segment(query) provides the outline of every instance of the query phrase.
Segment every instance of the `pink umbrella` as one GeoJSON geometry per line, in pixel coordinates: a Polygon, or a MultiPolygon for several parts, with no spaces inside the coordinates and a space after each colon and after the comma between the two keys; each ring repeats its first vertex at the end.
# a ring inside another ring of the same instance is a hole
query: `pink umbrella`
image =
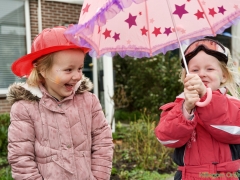
{"type": "Polygon", "coordinates": [[[214,36],[220,33],[240,19],[240,0],[156,0],[85,0],[80,15],[79,23],[68,28],[66,36],[69,40],[78,45],[91,48],[90,55],[93,57],[99,57],[103,55],[108,55],[113,56],[117,53],[123,57],[126,55],[138,58],[145,57],[149,57],[175,49],[180,48],[183,57],[183,51],[181,45],[185,40],[192,41],[205,36],[214,36]]]}
{"type": "Polygon", "coordinates": [[[79,23],[69,28],[66,34],[69,39],[77,44],[89,47],[94,50],[90,51],[90,55],[96,57],[111,52],[112,56],[119,52],[122,57],[126,55],[139,58],[152,56],[178,48],[179,44],[175,32],[178,32],[179,39],[182,41],[207,36],[214,36],[220,33],[233,24],[240,15],[240,0],[234,0],[153,0],[85,0],[80,15],[79,23]],[[174,19],[175,25],[172,19],[174,19]]]}

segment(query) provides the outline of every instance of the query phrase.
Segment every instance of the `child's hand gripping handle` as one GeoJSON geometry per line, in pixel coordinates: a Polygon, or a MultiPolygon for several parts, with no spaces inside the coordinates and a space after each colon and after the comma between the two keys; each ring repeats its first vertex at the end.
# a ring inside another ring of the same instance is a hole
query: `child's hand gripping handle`
{"type": "Polygon", "coordinates": [[[199,107],[203,107],[209,104],[212,98],[212,92],[211,88],[207,88],[207,97],[205,101],[203,102],[196,102],[196,104],[195,105],[199,107]]]}

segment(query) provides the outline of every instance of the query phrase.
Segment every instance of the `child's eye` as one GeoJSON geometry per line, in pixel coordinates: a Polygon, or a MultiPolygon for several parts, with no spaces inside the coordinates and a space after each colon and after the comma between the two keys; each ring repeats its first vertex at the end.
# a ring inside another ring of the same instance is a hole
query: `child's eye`
{"type": "Polygon", "coordinates": [[[208,68],[209,71],[214,70],[213,68],[208,68]]]}
{"type": "Polygon", "coordinates": [[[78,69],[78,71],[82,71],[83,67],[82,67],[78,69]]]}
{"type": "Polygon", "coordinates": [[[71,69],[67,69],[64,71],[70,72],[73,70],[71,69]]]}

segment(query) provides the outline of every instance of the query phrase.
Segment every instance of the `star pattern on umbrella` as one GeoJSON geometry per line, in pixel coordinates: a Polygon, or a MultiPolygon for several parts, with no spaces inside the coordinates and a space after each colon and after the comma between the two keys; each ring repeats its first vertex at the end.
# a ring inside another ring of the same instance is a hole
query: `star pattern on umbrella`
{"type": "Polygon", "coordinates": [[[152,17],[150,20],[150,23],[154,23],[154,19],[152,17]]]}
{"type": "Polygon", "coordinates": [[[172,32],[177,32],[175,31],[180,32],[183,34],[187,31],[186,30],[180,27],[175,27],[177,28],[172,28],[172,32]]]}
{"type": "Polygon", "coordinates": [[[156,37],[160,34],[162,34],[160,31],[161,28],[158,28],[154,27],[154,31],[151,33],[154,34],[156,37]]]}
{"type": "Polygon", "coordinates": [[[87,3],[83,10],[83,15],[86,11],[87,13],[91,4],[89,4],[87,3]]]}
{"type": "Polygon", "coordinates": [[[105,37],[105,39],[109,37],[112,37],[110,36],[111,30],[109,30],[106,28],[105,32],[103,34],[105,37]]]}
{"type": "Polygon", "coordinates": [[[146,35],[147,37],[147,33],[148,31],[145,27],[145,26],[141,29],[140,30],[142,31],[142,35],[146,35]]]}
{"type": "Polygon", "coordinates": [[[203,18],[204,19],[203,13],[204,14],[205,13],[198,10],[198,12],[193,15],[197,16],[197,19],[203,18]]]}
{"type": "Polygon", "coordinates": [[[186,30],[185,29],[181,29],[181,33],[184,34],[186,33],[186,30]]]}
{"type": "Polygon", "coordinates": [[[170,26],[169,28],[165,28],[164,34],[168,35],[167,36],[171,33],[172,33],[171,28],[170,26]]]}
{"type": "Polygon", "coordinates": [[[133,25],[137,26],[136,21],[137,16],[132,16],[132,15],[130,12],[129,15],[128,19],[125,20],[125,22],[127,22],[129,26],[129,30],[133,25]]]}
{"type": "MultiPolygon", "coordinates": [[[[170,16],[166,4],[160,3],[163,7],[155,7],[155,1],[148,1],[149,4],[145,4],[144,0],[142,5],[135,3],[134,7],[128,7],[122,10],[114,12],[117,16],[113,18],[112,15],[112,9],[97,7],[93,6],[93,0],[88,1],[86,0],[81,10],[81,16],[84,15],[77,27],[79,29],[83,28],[84,33],[77,31],[80,35],[83,34],[86,36],[81,36],[79,43],[85,43],[82,39],[89,41],[89,46],[97,46],[104,49],[114,50],[114,48],[118,51],[120,47],[135,48],[135,50],[146,48],[144,41],[149,41],[151,45],[158,48],[162,48],[161,44],[164,42],[164,46],[168,48],[170,47],[167,42],[175,40],[175,32],[178,32],[181,38],[189,37],[190,39],[193,34],[197,36],[202,34],[208,31],[209,25],[207,21],[215,23],[211,27],[216,28],[216,22],[219,27],[224,23],[223,20],[233,18],[233,14],[239,14],[240,6],[240,1],[212,0],[213,1],[201,0],[193,0],[173,1],[171,5],[171,14],[176,21],[176,27],[173,26],[172,18],[170,16]],[[136,35],[134,36],[124,37],[123,34],[127,32],[136,35]],[[165,7],[166,9],[160,11],[160,9],[165,7]],[[162,21],[159,17],[163,17],[164,21],[162,21]],[[93,44],[93,38],[96,44],[93,44]],[[121,29],[117,27],[121,25],[121,29]],[[100,45],[104,44],[104,46],[100,46],[100,45]]],[[[118,1],[113,1],[114,9],[118,1]]],[[[77,42],[80,36],[76,36],[74,40],[77,42]]]]}
{"type": "Polygon", "coordinates": [[[224,14],[224,13],[226,10],[226,8],[225,10],[223,6],[220,7],[218,7],[219,11],[219,13],[224,14]]]}
{"type": "Polygon", "coordinates": [[[215,8],[209,8],[209,14],[213,16],[213,18],[215,14],[217,14],[214,9],[215,8]]]}
{"type": "Polygon", "coordinates": [[[206,3],[204,0],[200,3],[203,5],[207,4],[206,3]]]}
{"type": "Polygon", "coordinates": [[[185,10],[185,4],[184,4],[180,6],[179,6],[175,4],[175,8],[177,9],[173,12],[173,14],[177,14],[181,20],[181,17],[182,19],[183,14],[187,14],[189,12],[185,10]]]}
{"type": "Polygon", "coordinates": [[[120,40],[120,36],[119,38],[120,34],[121,33],[117,33],[115,32],[114,36],[111,38],[114,38],[115,42],[118,40],[120,40]]]}

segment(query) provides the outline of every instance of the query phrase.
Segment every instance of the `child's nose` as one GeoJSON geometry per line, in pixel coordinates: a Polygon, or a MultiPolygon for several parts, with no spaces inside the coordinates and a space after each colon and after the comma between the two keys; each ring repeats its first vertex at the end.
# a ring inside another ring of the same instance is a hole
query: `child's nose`
{"type": "Polygon", "coordinates": [[[198,74],[200,77],[203,76],[201,77],[206,76],[206,71],[204,70],[199,70],[198,74]]]}
{"type": "Polygon", "coordinates": [[[82,71],[76,71],[73,75],[72,79],[76,80],[80,80],[82,75],[82,71]]]}

